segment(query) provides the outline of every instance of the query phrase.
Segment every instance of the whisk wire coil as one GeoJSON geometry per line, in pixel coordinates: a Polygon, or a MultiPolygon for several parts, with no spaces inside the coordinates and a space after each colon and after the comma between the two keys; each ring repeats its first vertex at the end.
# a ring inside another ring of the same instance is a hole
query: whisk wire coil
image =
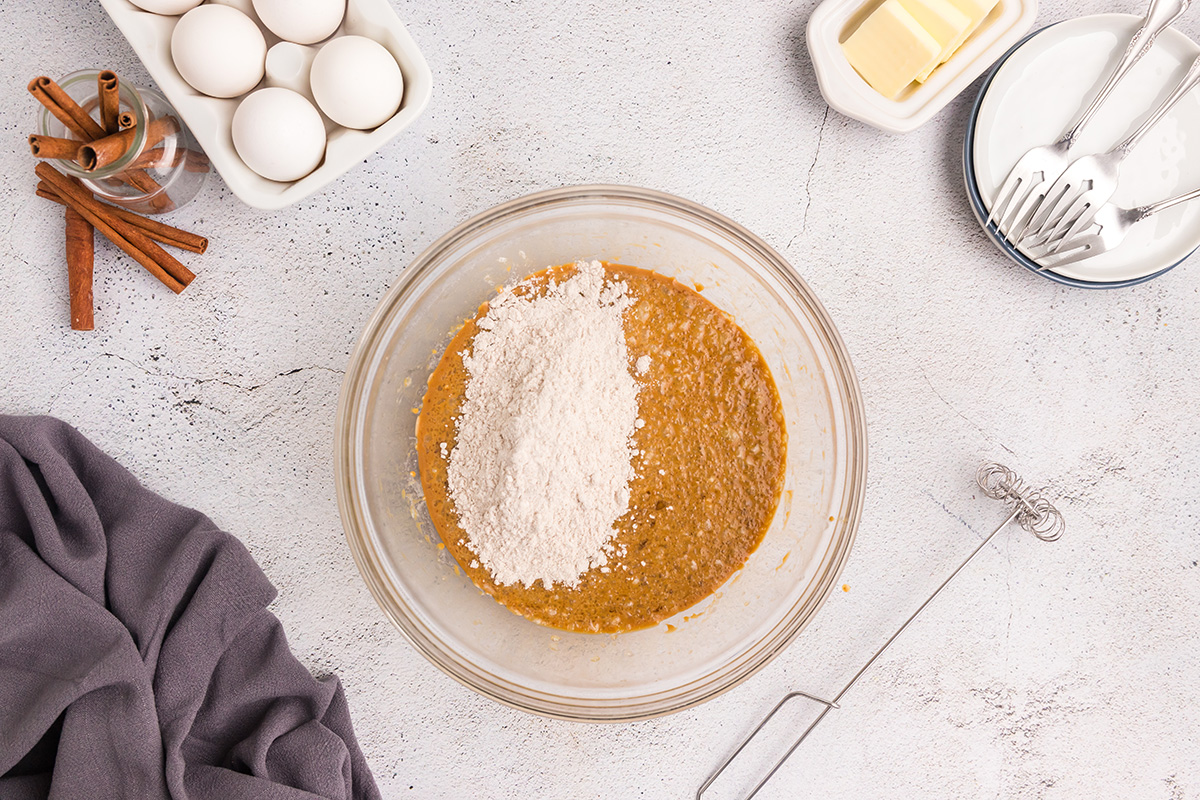
{"type": "Polygon", "coordinates": [[[1065,524],[1059,511],[1046,499],[1041,491],[1026,485],[1022,478],[1010,469],[997,463],[988,463],[980,467],[976,477],[978,485],[988,497],[1001,501],[1009,508],[1017,511],[1016,520],[1021,527],[1043,541],[1057,541],[1065,531],[1065,524]]]}

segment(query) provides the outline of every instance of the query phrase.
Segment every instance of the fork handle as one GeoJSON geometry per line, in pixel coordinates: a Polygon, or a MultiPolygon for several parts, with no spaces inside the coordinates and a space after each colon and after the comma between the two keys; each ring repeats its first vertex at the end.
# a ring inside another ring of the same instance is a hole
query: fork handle
{"type": "Polygon", "coordinates": [[[1112,152],[1123,158],[1129,154],[1149,131],[1187,95],[1200,83],[1200,57],[1197,57],[1182,80],[1174,91],[1128,138],[1113,148],[1112,152]]]}
{"type": "Polygon", "coordinates": [[[1139,207],[1136,211],[1137,217],[1136,221],[1140,221],[1162,211],[1175,206],[1195,199],[1200,198],[1200,188],[1179,196],[1151,204],[1139,207]]]}
{"type": "Polygon", "coordinates": [[[1100,91],[1078,120],[1059,140],[1069,147],[1073,145],[1104,102],[1129,71],[1151,50],[1160,34],[1188,10],[1192,0],[1152,0],[1141,27],[1135,32],[1121,60],[1100,91]]]}

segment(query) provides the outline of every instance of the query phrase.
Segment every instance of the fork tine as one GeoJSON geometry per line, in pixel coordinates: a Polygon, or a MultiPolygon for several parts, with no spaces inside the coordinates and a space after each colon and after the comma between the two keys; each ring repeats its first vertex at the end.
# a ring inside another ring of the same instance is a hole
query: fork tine
{"type": "Polygon", "coordinates": [[[1048,181],[1042,181],[1031,189],[1015,214],[1011,215],[1005,236],[1009,242],[1016,243],[1022,240],[1034,217],[1044,200],[1048,185],[1048,181]]]}
{"type": "Polygon", "coordinates": [[[995,223],[998,229],[1004,217],[1003,212],[1009,204],[1015,202],[1015,196],[1022,181],[1018,170],[1021,164],[1017,163],[1010,172],[997,193],[995,201],[985,222],[985,226],[995,223]]]}
{"type": "Polygon", "coordinates": [[[1064,237],[1060,239],[1047,239],[1044,234],[1040,242],[1035,242],[1032,237],[1028,237],[1019,244],[1019,250],[1045,268],[1049,268],[1063,264],[1065,259],[1080,257],[1081,250],[1090,255],[1097,255],[1107,249],[1099,225],[1093,224],[1070,237],[1064,237]]]}
{"type": "Polygon", "coordinates": [[[1029,195],[1030,188],[1039,185],[1035,178],[1042,173],[1031,173],[1025,169],[1021,175],[1016,176],[1012,190],[1004,208],[1003,215],[997,214],[996,229],[1001,232],[1008,230],[1019,216],[1021,210],[1029,195]]]}
{"type": "MultiPolygon", "coordinates": [[[[1030,231],[1021,238],[1020,243],[1027,247],[1046,248],[1047,252],[1052,252],[1063,245],[1074,233],[1080,232],[1090,224],[1091,219],[1084,220],[1083,215],[1078,212],[1082,202],[1078,201],[1068,211],[1057,224],[1040,231],[1030,231]],[[1065,230],[1069,222],[1080,223],[1082,219],[1083,224],[1071,225],[1069,231],[1065,230]]],[[[1081,205],[1086,206],[1088,201],[1084,200],[1081,205]]]]}
{"type": "Polygon", "coordinates": [[[1081,230],[1092,224],[1092,217],[1096,216],[1096,209],[1091,192],[1084,192],[1075,200],[1050,231],[1049,241],[1058,240],[1054,248],[1056,252],[1070,237],[1070,229],[1081,230]]]}
{"type": "Polygon", "coordinates": [[[1074,264],[1099,254],[1104,251],[1098,236],[1082,236],[1071,244],[1071,248],[1064,252],[1057,252],[1036,260],[1041,266],[1037,271],[1041,272],[1051,269],[1074,264]]]}
{"type": "Polygon", "coordinates": [[[1047,191],[1046,196],[1038,212],[1027,229],[1027,233],[1040,234],[1050,230],[1061,218],[1062,213],[1066,211],[1082,191],[1081,187],[1086,176],[1080,174],[1080,161],[1075,161],[1054,183],[1047,191]]]}
{"type": "Polygon", "coordinates": [[[1049,247],[1044,244],[1031,245],[1027,240],[1022,242],[1018,246],[1020,251],[1032,259],[1039,262],[1043,258],[1050,255],[1049,247]]]}
{"type": "Polygon", "coordinates": [[[1061,215],[1070,205],[1080,192],[1070,184],[1057,188],[1053,187],[1047,194],[1037,212],[1023,232],[1024,235],[1043,235],[1049,233],[1061,219],[1061,215]]]}
{"type": "Polygon", "coordinates": [[[1040,234],[1034,233],[1030,233],[1022,237],[1019,242],[1022,246],[1028,249],[1037,248],[1046,248],[1053,243],[1049,232],[1040,234]]]}
{"type": "Polygon", "coordinates": [[[1039,264],[1043,263],[1043,259],[1050,255],[1046,249],[1042,247],[1026,247],[1022,246],[1021,251],[1028,257],[1039,264]]]}
{"type": "Polygon", "coordinates": [[[1057,252],[1068,242],[1091,225],[1096,215],[1097,209],[1086,195],[1078,200],[1067,213],[1060,224],[1052,231],[1049,240],[1053,241],[1060,230],[1066,226],[1066,232],[1051,246],[1051,252],[1057,252]]]}
{"type": "Polygon", "coordinates": [[[1032,248],[1022,247],[1022,252],[1040,266],[1039,272],[1056,267],[1062,264],[1065,259],[1075,257],[1081,252],[1093,253],[1098,242],[1098,238],[1089,234],[1080,237],[1066,246],[1064,252],[1058,253],[1051,253],[1046,245],[1032,248]]]}

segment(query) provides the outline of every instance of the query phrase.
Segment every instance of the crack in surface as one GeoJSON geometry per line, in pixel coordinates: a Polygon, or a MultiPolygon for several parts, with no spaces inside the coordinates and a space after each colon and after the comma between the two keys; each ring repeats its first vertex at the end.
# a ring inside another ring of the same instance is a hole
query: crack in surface
{"type": "Polygon", "coordinates": [[[923,494],[936,504],[949,516],[958,522],[969,531],[978,538],[982,538],[981,534],[977,531],[974,526],[960,515],[951,510],[947,505],[935,497],[930,491],[926,490],[923,494]]]}
{"type": "Polygon", "coordinates": [[[941,394],[936,388],[923,368],[919,364],[917,365],[922,377],[931,390],[935,395],[939,399],[959,417],[968,423],[978,431],[989,441],[993,442],[998,445],[1006,452],[1011,455],[1016,455],[1013,450],[997,439],[960,411],[941,394]]]}
{"type": "MultiPolygon", "coordinates": [[[[168,371],[160,371],[149,369],[142,364],[119,354],[105,352],[97,355],[97,358],[113,358],[129,364],[151,377],[164,378],[193,383],[199,385],[211,383],[215,383],[249,393],[264,388],[277,380],[303,372],[315,370],[323,371],[339,376],[343,375],[345,371],[318,365],[296,367],[276,374],[264,381],[249,386],[219,377],[201,377],[176,374],[168,371]]],[[[93,366],[89,364],[88,371],[93,366]]]]}
{"type": "Polygon", "coordinates": [[[95,362],[92,361],[87,364],[82,372],[66,381],[52,396],[48,405],[46,413],[51,414],[60,397],[70,388],[89,374],[95,362]]]}
{"type": "Polygon", "coordinates": [[[244,428],[244,432],[248,432],[258,427],[267,421],[277,416],[281,410],[281,408],[277,407],[269,411],[257,420],[244,428]]]}
{"type": "Polygon", "coordinates": [[[818,140],[816,150],[809,168],[805,184],[806,200],[803,216],[801,233],[806,232],[808,214],[812,204],[811,185],[820,154],[824,135],[827,125],[831,109],[827,105],[825,112],[818,134],[818,140]]]}

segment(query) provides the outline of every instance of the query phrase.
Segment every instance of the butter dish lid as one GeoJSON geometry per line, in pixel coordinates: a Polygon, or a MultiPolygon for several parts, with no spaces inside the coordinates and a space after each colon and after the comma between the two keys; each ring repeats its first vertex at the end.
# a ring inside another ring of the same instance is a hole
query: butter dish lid
{"type": "Polygon", "coordinates": [[[1001,0],[962,46],[922,84],[912,84],[895,99],[886,98],[870,86],[848,62],[841,45],[866,17],[882,4],[882,0],[824,0],[811,15],[807,28],[807,44],[822,94],[829,105],[841,113],[890,133],[907,133],[923,125],[992,65],[1031,29],[1037,13],[1037,0],[1001,0]]]}

